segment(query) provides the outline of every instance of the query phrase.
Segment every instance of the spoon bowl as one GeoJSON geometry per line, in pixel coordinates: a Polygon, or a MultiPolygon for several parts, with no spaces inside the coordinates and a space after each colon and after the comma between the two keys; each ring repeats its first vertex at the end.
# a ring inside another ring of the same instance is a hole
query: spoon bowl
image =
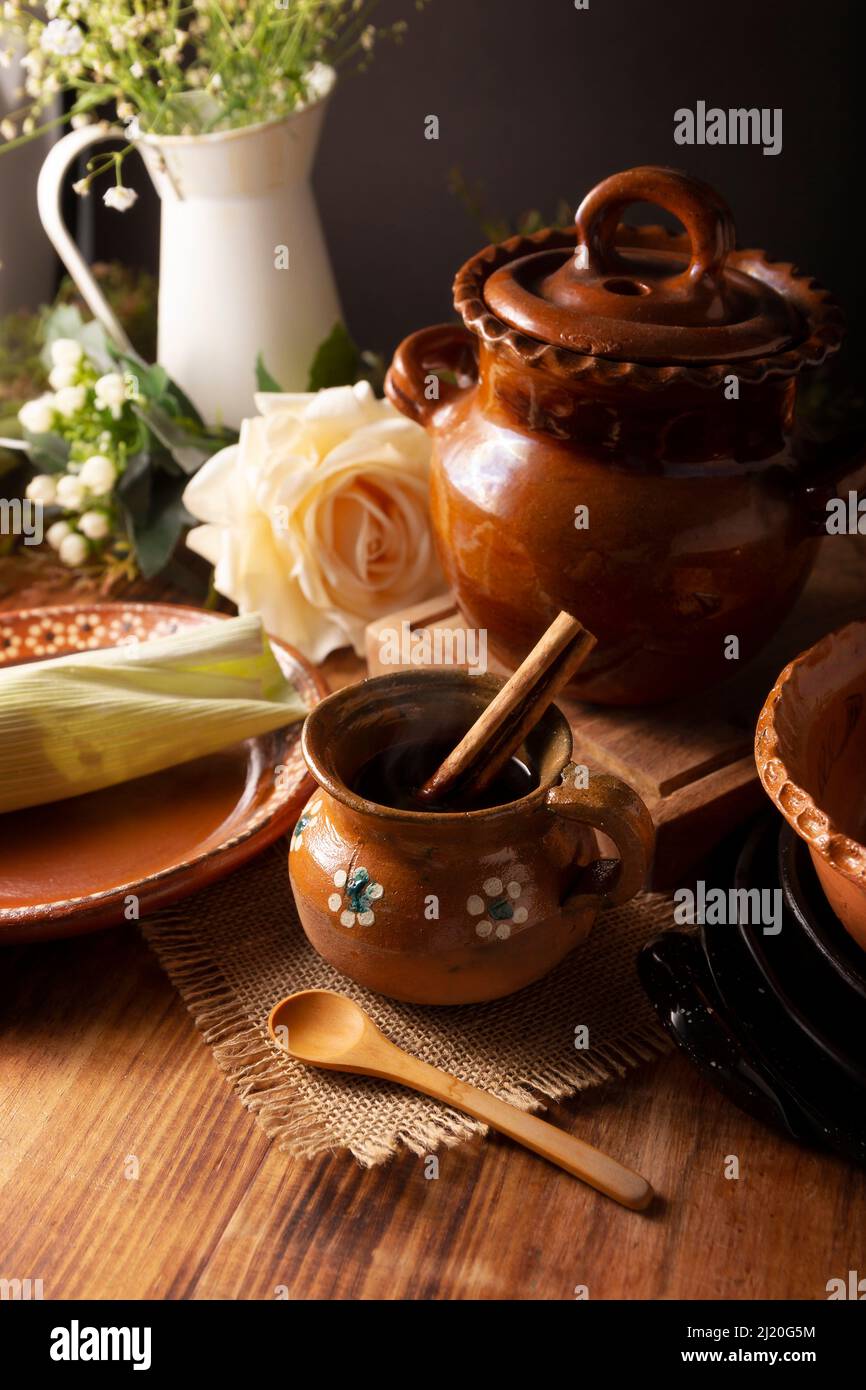
{"type": "Polygon", "coordinates": [[[348,1070],[353,1051],[369,1032],[383,1043],[387,1042],[362,1008],[346,996],[323,990],[305,990],[289,996],[276,1005],[269,1016],[268,1029],[271,1036],[297,1059],[322,1068],[348,1070]]]}
{"type": "Polygon", "coordinates": [[[400,1083],[467,1113],[508,1136],[632,1210],[644,1210],[652,1200],[653,1190],[647,1180],[598,1150],[554,1126],[407,1054],[384,1036],[362,1008],[349,998],[328,990],[307,990],[290,995],[275,1006],[268,1019],[268,1032],[274,1042],[298,1060],[325,1069],[367,1075],[400,1083]]]}

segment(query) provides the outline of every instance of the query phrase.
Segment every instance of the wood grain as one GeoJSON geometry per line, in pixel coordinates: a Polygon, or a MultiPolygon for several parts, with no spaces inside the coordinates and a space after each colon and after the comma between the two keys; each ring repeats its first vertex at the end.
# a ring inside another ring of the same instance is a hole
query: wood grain
{"type": "MultiPolygon", "coordinates": [[[[409,1155],[367,1172],[344,1153],[311,1162],[290,1159],[270,1144],[231,1092],[177,996],[133,926],[89,938],[9,949],[0,954],[0,1278],[43,1278],[45,1298],[339,1299],[574,1299],[576,1286],[587,1286],[590,1298],[826,1298],[826,1280],[863,1266],[866,1190],[861,1173],[839,1159],[801,1149],[740,1114],[676,1055],[548,1112],[548,1118],[645,1174],[662,1198],[648,1215],[624,1210],[496,1136],[438,1154],[439,1178],[426,1178],[424,1159],[409,1155]],[[728,1155],[739,1157],[740,1179],[724,1177],[728,1155]],[[140,1161],[139,1177],[127,1178],[130,1154],[140,1161]]],[[[326,664],[335,686],[359,675],[358,662],[342,652],[326,664]]]]}
{"type": "Polygon", "coordinates": [[[289,1159],[271,1146],[233,1096],[171,987],[134,929],[99,936],[3,953],[0,1004],[0,1276],[43,1278],[45,1298],[195,1298],[572,1299],[576,1285],[587,1285],[591,1298],[824,1298],[827,1279],[861,1266],[866,1194],[861,1174],[840,1160],[800,1149],[764,1130],[703,1084],[685,1061],[676,1056],[548,1113],[550,1119],[645,1173],[660,1193],[659,1209],[643,1215],[621,1209],[496,1136],[439,1154],[439,1179],[426,1179],[424,1160],[410,1155],[366,1172],[344,1153],[312,1162],[289,1159]],[[142,1162],[138,1181],[123,1177],[130,1152],[142,1162]],[[726,1156],[739,1156],[741,1178],[725,1179],[726,1156]]]}

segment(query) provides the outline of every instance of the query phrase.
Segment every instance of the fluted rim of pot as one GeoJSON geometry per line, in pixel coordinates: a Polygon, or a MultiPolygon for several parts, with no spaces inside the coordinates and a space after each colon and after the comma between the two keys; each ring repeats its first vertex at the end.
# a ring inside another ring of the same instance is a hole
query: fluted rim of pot
{"type": "Polygon", "coordinates": [[[866,619],[859,619],[828,634],[789,663],[780,674],[759,715],[755,740],[755,757],[758,774],[763,787],[793,831],[831,869],[861,890],[866,890],[866,847],[841,830],[829,812],[819,805],[813,794],[803,787],[790,770],[791,754],[780,726],[782,711],[794,688],[793,683],[802,668],[822,665],[832,658],[843,643],[858,630],[866,634],[866,619]]]}
{"type": "MultiPolygon", "coordinates": [[[[448,685],[460,679],[459,672],[427,670],[423,672],[403,671],[368,678],[364,681],[335,691],[314,707],[305,720],[301,738],[302,753],[308,769],[321,789],[350,810],[358,814],[371,815],[408,826],[421,826],[431,822],[452,827],[474,825],[524,814],[542,808],[552,788],[556,786],[573,753],[573,737],[567,718],[556,704],[550,706],[538,724],[548,721],[566,733],[566,750],[561,765],[554,773],[552,780],[541,783],[524,796],[502,805],[468,811],[406,810],[387,806],[364,797],[352,790],[321,755],[316,745],[320,725],[345,702],[360,698],[373,687],[383,692],[423,681],[426,685],[439,684],[444,694],[448,685]]],[[[505,683],[505,679],[489,673],[483,676],[465,677],[466,682],[486,684],[494,695],[505,683]]]]}
{"type": "MultiPolygon", "coordinates": [[[[494,350],[503,351],[520,366],[542,369],[569,381],[580,379],[620,388],[628,386],[641,390],[659,390],[684,384],[716,390],[731,372],[750,384],[793,378],[804,369],[818,366],[839,349],[845,332],[845,320],[840,304],[819,282],[790,262],[780,261],[757,247],[730,252],[727,264],[778,290],[800,314],[804,329],[802,338],[784,349],[748,358],[733,357],[717,362],[660,365],[588,355],[527,335],[490,310],[484,294],[487,281],[496,270],[529,254],[550,249],[569,250],[576,244],[575,227],[550,227],[486,246],[469,258],[457,273],[453,286],[453,304],[468,330],[494,350]]],[[[617,246],[688,251],[688,237],[663,227],[619,224],[617,246]]]]}
{"type": "Polygon", "coordinates": [[[253,135],[288,124],[307,115],[328,103],[332,96],[336,78],[335,71],[335,82],[327,93],[278,118],[224,130],[178,135],[162,135],[142,130],[132,142],[135,146],[146,145],[156,148],[170,147],[175,148],[194,145],[199,146],[204,143],[216,144],[253,135]]]}

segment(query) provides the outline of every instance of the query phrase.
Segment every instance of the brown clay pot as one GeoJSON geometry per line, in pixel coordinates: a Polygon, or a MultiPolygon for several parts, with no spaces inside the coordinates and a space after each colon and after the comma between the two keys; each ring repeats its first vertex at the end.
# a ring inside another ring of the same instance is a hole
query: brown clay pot
{"type": "Polygon", "coordinates": [[[758,721],[755,749],[758,770],[764,788],[795,832],[805,841],[831,909],[861,947],[866,951],[866,620],[861,620],[827,636],[785,668],[766,701],[758,721]]]}
{"type": "Polygon", "coordinates": [[[587,936],[600,909],[630,899],[645,882],[654,836],[649,814],[637,795],[616,778],[594,775],[585,791],[574,784],[571,731],[562,713],[552,706],[527,740],[526,751],[538,774],[538,786],[522,799],[487,810],[443,813],[398,810],[366,800],[351,790],[361,766],[376,753],[428,730],[456,743],[501,686],[497,677],[472,677],[462,671],[402,672],[369,680],[333,694],[306,720],[302,743],[307,765],[318,785],[292,836],[289,858],[291,881],[302,925],[315,949],[344,974],[365,986],[397,999],[426,1004],[462,1004],[501,997],[543,976],[587,936]],[[597,828],[618,845],[622,861],[599,860],[594,832],[597,828]]]}
{"type": "Polygon", "coordinates": [[[671,170],[642,167],[606,180],[584,199],[573,231],[553,229],[486,248],[465,265],[455,281],[455,303],[464,323],[421,330],[400,345],[385,385],[392,403],[427,428],[433,437],[432,518],[443,567],[468,624],[487,630],[491,652],[508,666],[517,666],[561,608],[579,618],[599,640],[569,691],[586,700],[627,705],[660,701],[719,683],[736,665],[724,655],[727,636],[739,637],[741,662],[756,654],[798,596],[812,565],[824,523],[824,502],[843,482],[793,434],[798,375],[837,349],[843,332],[839,309],[812,280],[756,251],[735,251],[732,215],[708,186],[671,170]],[[616,226],[623,207],[640,198],[661,205],[681,218],[686,234],[616,226]]]}

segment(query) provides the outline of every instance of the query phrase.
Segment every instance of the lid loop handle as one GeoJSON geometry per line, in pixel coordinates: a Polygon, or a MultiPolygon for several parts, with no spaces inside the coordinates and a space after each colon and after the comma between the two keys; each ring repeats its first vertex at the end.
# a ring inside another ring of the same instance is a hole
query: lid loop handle
{"type": "Polygon", "coordinates": [[[574,259],[574,270],[585,276],[604,278],[615,272],[628,274],[628,264],[615,247],[616,232],[624,209],[636,201],[652,203],[674,214],[682,223],[690,240],[691,256],[688,268],[656,288],[667,297],[712,298],[720,292],[726,258],[735,245],[735,229],[732,215],[725,201],[708,185],[678,170],[660,166],[641,166],[606,178],[585,197],[576,214],[577,246],[574,259]]]}

